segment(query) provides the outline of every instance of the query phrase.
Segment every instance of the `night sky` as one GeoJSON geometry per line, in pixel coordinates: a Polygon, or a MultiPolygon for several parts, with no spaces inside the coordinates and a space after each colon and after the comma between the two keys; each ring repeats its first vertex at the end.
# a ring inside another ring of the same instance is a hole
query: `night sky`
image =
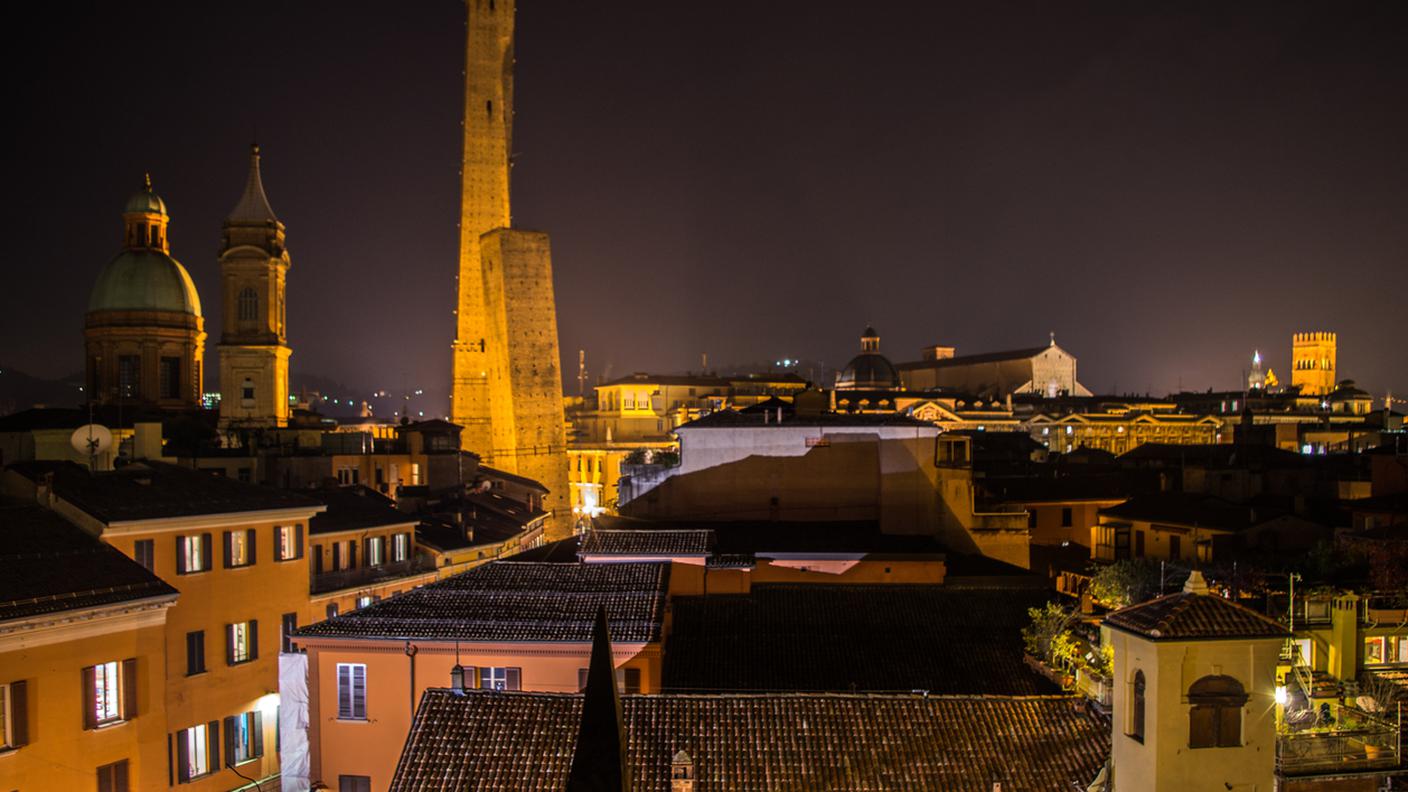
{"type": "MultiPolygon", "coordinates": [[[[1238,387],[1254,347],[1286,381],[1292,332],[1338,330],[1340,372],[1375,393],[1408,391],[1408,3],[1058,3],[580,2],[518,0],[514,224],[552,233],[564,385],[575,393],[576,349],[587,349],[590,374],[697,370],[701,351],[718,367],[792,356],[843,365],[872,321],[893,360],[917,359],[920,346],[943,342],[967,354],[1057,341],[1079,357],[1082,382],[1098,392],[1238,387]]],[[[363,388],[426,388],[428,411],[443,409],[453,328],[465,10],[461,2],[302,2],[57,5],[6,37],[11,82],[8,258],[0,301],[0,363],[48,377],[82,369],[82,314],[96,273],[119,250],[121,206],[148,169],[172,214],[172,252],[194,275],[206,310],[208,380],[217,376],[219,223],[240,195],[251,139],[263,145],[268,199],[288,228],[290,337],[294,386],[311,373],[363,388]]]]}

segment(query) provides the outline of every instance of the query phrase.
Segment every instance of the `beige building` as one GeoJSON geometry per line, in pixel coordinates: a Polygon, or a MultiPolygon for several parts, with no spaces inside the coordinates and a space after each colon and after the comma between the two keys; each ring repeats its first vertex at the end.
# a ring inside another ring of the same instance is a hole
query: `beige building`
{"type": "Polygon", "coordinates": [[[1021,422],[1033,439],[1055,452],[1066,453],[1083,448],[1102,450],[1119,455],[1150,442],[1176,444],[1208,444],[1232,442],[1231,428],[1224,430],[1224,420],[1212,415],[1198,415],[1180,412],[1175,404],[1168,403],[1108,403],[1094,411],[1065,413],[1040,412],[1021,422]]]}
{"type": "Polygon", "coordinates": [[[984,397],[1001,399],[1010,395],[1032,393],[1054,398],[1058,396],[1091,396],[1090,392],[1077,380],[1077,362],[1076,357],[1057,345],[1053,336],[1048,346],[973,355],[955,356],[953,347],[935,346],[925,348],[921,361],[899,364],[897,367],[902,385],[909,390],[930,390],[943,388],[984,397]]]}

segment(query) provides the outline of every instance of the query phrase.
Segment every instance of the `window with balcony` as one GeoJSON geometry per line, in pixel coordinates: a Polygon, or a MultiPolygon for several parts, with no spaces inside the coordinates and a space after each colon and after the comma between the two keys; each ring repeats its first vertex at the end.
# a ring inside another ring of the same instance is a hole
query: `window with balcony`
{"type": "Polygon", "coordinates": [[[227,664],[232,666],[252,661],[258,658],[258,640],[257,619],[243,622],[227,625],[227,664]]]}
{"type": "Polygon", "coordinates": [[[1240,747],[1241,740],[1242,709],[1249,699],[1241,683],[1231,677],[1223,675],[1213,675],[1200,678],[1189,688],[1188,700],[1191,705],[1189,717],[1190,729],[1189,748],[1230,747],[1240,747]]]}
{"type": "Polygon", "coordinates": [[[338,718],[345,720],[366,720],[366,664],[346,663],[338,663],[337,668],[338,704],[338,718]]]}

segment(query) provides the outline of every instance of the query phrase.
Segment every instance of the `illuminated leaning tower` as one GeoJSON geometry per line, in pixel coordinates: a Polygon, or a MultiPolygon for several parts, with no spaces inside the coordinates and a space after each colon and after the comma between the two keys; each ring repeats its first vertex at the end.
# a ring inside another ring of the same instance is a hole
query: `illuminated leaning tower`
{"type": "Polygon", "coordinates": [[[1292,386],[1299,386],[1300,396],[1322,396],[1334,391],[1336,384],[1336,332],[1308,332],[1293,334],[1292,386]]]}
{"type": "Polygon", "coordinates": [[[545,233],[512,228],[509,195],[513,108],[514,0],[466,0],[468,12],[462,168],[462,194],[455,339],[452,348],[451,420],[462,427],[461,447],[480,455],[484,464],[538,481],[550,490],[544,507],[556,515],[549,522],[550,539],[568,531],[566,438],[549,236],[545,233]]]}

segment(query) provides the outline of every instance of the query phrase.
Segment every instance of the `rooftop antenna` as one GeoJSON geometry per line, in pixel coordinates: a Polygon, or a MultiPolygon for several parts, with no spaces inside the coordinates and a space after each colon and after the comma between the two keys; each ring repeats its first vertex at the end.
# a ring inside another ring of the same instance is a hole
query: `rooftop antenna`
{"type": "Polygon", "coordinates": [[[707,352],[701,352],[701,374],[707,374],[708,370],[708,359],[707,352]]]}
{"type": "Polygon", "coordinates": [[[586,359],[585,349],[579,349],[578,386],[579,384],[579,397],[584,398],[585,394],[585,383],[587,378],[586,359]]]}

